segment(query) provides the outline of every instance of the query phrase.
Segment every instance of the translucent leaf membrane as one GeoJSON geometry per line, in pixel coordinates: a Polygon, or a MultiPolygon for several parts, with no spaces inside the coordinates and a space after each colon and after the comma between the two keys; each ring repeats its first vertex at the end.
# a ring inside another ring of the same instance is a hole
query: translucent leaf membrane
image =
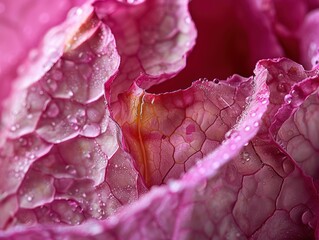
{"type": "Polygon", "coordinates": [[[119,96],[120,110],[117,110],[118,114],[113,116],[120,125],[122,130],[131,154],[136,160],[140,170],[149,186],[164,183],[173,178],[177,178],[210,152],[215,148],[219,146],[223,140],[226,132],[231,133],[230,129],[235,125],[237,119],[251,99],[250,95],[252,91],[253,85],[252,78],[248,79],[236,75],[220,83],[217,79],[213,82],[203,81],[197,81],[189,89],[181,91],[158,95],[146,93],[141,89],[135,85],[127,92],[119,96]]]}
{"type": "Polygon", "coordinates": [[[132,158],[124,151],[121,140],[121,134],[116,123],[111,118],[104,99],[104,84],[113,77],[119,67],[119,56],[116,51],[114,37],[108,28],[100,22],[90,6],[86,5],[72,13],[66,22],[50,31],[46,36],[37,55],[24,64],[24,73],[18,80],[3,117],[3,128],[0,151],[0,210],[1,214],[0,229],[6,229],[16,225],[42,223],[79,224],[88,218],[101,219],[113,214],[120,207],[137,199],[145,188],[138,173],[134,167],[132,158]]]}
{"type": "MultiPolygon", "coordinates": [[[[57,41],[58,49],[39,54],[35,61],[36,71],[29,71],[31,65],[25,67],[27,73],[17,89],[17,96],[23,96],[9,105],[14,111],[5,115],[0,172],[7,181],[0,185],[1,226],[5,228],[21,224],[37,224],[32,227],[12,228],[5,232],[0,232],[0,239],[58,239],[213,239],[313,239],[318,217],[318,196],[308,166],[295,161],[296,153],[288,149],[283,128],[293,114],[310,109],[313,104],[307,105],[317,88],[318,71],[306,72],[301,66],[287,59],[264,60],[257,64],[254,78],[231,77],[223,83],[198,81],[188,89],[160,95],[146,93],[143,89],[177,73],[183,65],[179,61],[169,64],[158,59],[156,54],[144,61],[140,57],[129,63],[130,55],[121,53],[135,48],[136,43],[130,44],[130,37],[121,35],[138,26],[139,31],[150,28],[155,40],[160,39],[156,34],[164,32],[171,36],[169,24],[162,28],[156,21],[158,17],[174,11],[187,16],[186,1],[175,2],[153,1],[99,1],[95,5],[99,17],[103,19],[103,25],[88,8],[84,13],[79,31],[64,31],[71,34],[57,41]],[[106,96],[119,100],[110,106],[113,115],[123,130],[123,137],[116,122],[110,117],[109,106],[105,106],[100,86],[106,83],[106,96]],[[120,65],[113,37],[108,28],[108,23],[114,33],[120,54],[125,64],[120,65]],[[145,190],[144,181],[148,185],[168,183],[159,187],[153,187],[150,192],[140,197],[145,190]],[[133,71],[132,80],[123,69],[133,71]],[[35,116],[37,121],[21,121],[35,116]],[[64,79],[60,82],[46,78],[47,73],[55,80],[64,79]],[[113,77],[119,65],[119,77],[113,77]],[[33,113],[27,113],[30,104],[33,113]],[[61,224],[77,225],[81,226],[61,226],[61,224]],[[116,210],[123,205],[122,211],[116,210]]],[[[183,59],[189,48],[184,48],[175,56],[175,50],[167,54],[183,59]]],[[[311,138],[311,133],[298,126],[299,131],[311,138]]],[[[193,24],[186,17],[187,32],[193,24]]],[[[137,49],[149,49],[142,44],[137,49]]],[[[194,31],[185,34],[194,37],[194,31]]],[[[153,41],[150,48],[157,46],[153,41]]],[[[166,17],[160,20],[166,24],[166,17]]]]}
{"type": "MultiPolygon", "coordinates": [[[[271,132],[262,131],[258,133],[260,126],[266,123],[265,119],[279,119],[279,115],[273,109],[278,106],[270,103],[277,101],[278,105],[285,105],[284,96],[280,101],[277,95],[271,93],[273,81],[268,80],[279,76],[279,72],[288,76],[291,71],[295,73],[296,81],[306,82],[314,80],[318,76],[304,77],[305,72],[301,69],[295,71],[298,65],[286,59],[271,61],[263,61],[257,66],[252,88],[247,90],[252,93],[250,100],[242,111],[238,118],[234,115],[235,123],[229,133],[225,134],[223,143],[204,157],[180,179],[170,181],[167,185],[152,188],[150,192],[117,214],[112,216],[108,220],[88,222],[78,227],[67,227],[37,226],[27,229],[8,232],[2,235],[2,240],[14,236],[18,239],[26,236],[30,237],[35,236],[58,238],[62,236],[69,239],[85,238],[94,239],[104,238],[118,239],[202,239],[221,238],[225,237],[243,239],[314,239],[318,207],[318,198],[310,178],[306,177],[296,165],[290,155],[273,140],[271,132]]],[[[204,91],[197,86],[216,88],[214,84],[197,82],[191,88],[185,91],[170,93],[177,95],[189,91],[199,92],[204,91]]],[[[243,84],[253,80],[241,78],[235,85],[234,78],[229,80],[230,87],[225,84],[222,88],[239,87],[243,84]]],[[[147,95],[134,86],[131,90],[137,94],[144,94],[147,101],[147,95]]],[[[171,95],[166,94],[154,97],[161,99],[171,95]]],[[[155,98],[154,103],[160,104],[161,102],[155,98]]],[[[284,79],[292,81],[292,76],[284,79]]]]}
{"type": "Polygon", "coordinates": [[[274,136],[274,138],[280,145],[292,158],[299,166],[303,170],[305,174],[312,177],[318,190],[318,170],[319,166],[318,155],[318,131],[317,127],[318,117],[317,115],[319,110],[318,103],[318,93],[319,81],[317,75],[313,74],[317,71],[315,70],[309,73],[308,79],[294,85],[288,95],[290,100],[284,104],[276,115],[276,120],[271,127],[271,131],[274,136]]]}
{"type": "Polygon", "coordinates": [[[118,74],[114,81],[107,84],[107,89],[106,94],[111,96],[112,102],[116,100],[118,94],[125,92],[131,85],[141,74],[150,76],[148,78],[141,78],[137,84],[143,88],[148,88],[153,85],[163,81],[177,74],[186,64],[186,55],[191,50],[194,45],[196,36],[196,31],[188,10],[188,0],[166,1],[157,0],[139,1],[135,4],[129,4],[124,1],[107,0],[105,1],[96,1],[94,5],[99,17],[110,27],[115,37],[118,51],[121,57],[121,63],[118,74]]]}
{"type": "MultiPolygon", "coordinates": [[[[64,21],[68,11],[73,7],[85,2],[80,0],[71,0],[61,1],[48,7],[49,1],[36,1],[24,0],[18,1],[2,0],[0,3],[0,30],[1,34],[0,45],[1,56],[0,61],[0,75],[1,81],[0,102],[9,95],[13,81],[17,75],[17,68],[27,56],[30,50],[38,45],[43,36],[51,27],[64,21]]],[[[2,107],[0,107],[0,112],[2,111],[2,107]]]]}

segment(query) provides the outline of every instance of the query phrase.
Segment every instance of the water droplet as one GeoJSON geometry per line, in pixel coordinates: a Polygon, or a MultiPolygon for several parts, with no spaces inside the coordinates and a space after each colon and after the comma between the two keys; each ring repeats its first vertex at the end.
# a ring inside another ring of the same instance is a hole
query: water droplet
{"type": "Polygon", "coordinates": [[[29,196],[31,195],[27,196],[27,201],[30,202],[33,200],[33,196],[29,196]]]}
{"type": "Polygon", "coordinates": [[[91,154],[92,153],[88,152],[84,154],[84,157],[90,159],[91,158],[91,154]]]}
{"type": "Polygon", "coordinates": [[[284,100],[287,104],[290,104],[292,101],[292,96],[290,94],[286,94],[288,95],[285,95],[284,100]]]}
{"type": "Polygon", "coordinates": [[[55,80],[51,79],[48,79],[47,82],[48,89],[52,91],[53,92],[55,92],[57,90],[58,86],[55,80]]]}
{"type": "Polygon", "coordinates": [[[18,140],[21,146],[26,146],[27,144],[27,140],[26,139],[21,137],[22,138],[18,138],[20,139],[18,140]]]}
{"type": "Polygon", "coordinates": [[[69,97],[71,97],[75,94],[71,91],[71,90],[67,92],[69,93],[67,93],[69,97]]]}
{"type": "Polygon", "coordinates": [[[68,173],[72,175],[76,175],[77,173],[77,172],[74,166],[70,165],[66,165],[65,168],[65,169],[68,173]]]}
{"type": "Polygon", "coordinates": [[[101,130],[99,125],[94,123],[91,123],[87,124],[83,127],[82,132],[81,132],[83,136],[90,137],[97,137],[100,133],[101,130]]]}
{"type": "Polygon", "coordinates": [[[28,114],[27,117],[27,119],[32,119],[33,118],[33,114],[28,114]]]}
{"type": "Polygon", "coordinates": [[[226,132],[225,137],[226,139],[230,138],[232,131],[233,130],[228,130],[230,131],[226,132]]]}
{"type": "Polygon", "coordinates": [[[75,12],[76,15],[78,16],[82,14],[83,13],[83,9],[81,8],[77,8],[75,12]]]}
{"type": "Polygon", "coordinates": [[[253,126],[254,124],[254,127],[258,127],[259,126],[259,122],[254,122],[253,126]]]}
{"type": "Polygon", "coordinates": [[[312,219],[313,218],[313,214],[308,210],[306,211],[302,214],[302,220],[303,224],[309,224],[309,223],[312,219]]]}
{"type": "Polygon", "coordinates": [[[53,118],[57,117],[60,111],[59,108],[56,103],[52,102],[51,102],[48,107],[46,111],[46,115],[51,118],[53,118]]]}
{"type": "Polygon", "coordinates": [[[244,146],[248,146],[250,144],[248,142],[244,144],[244,146]]]}
{"type": "Polygon", "coordinates": [[[192,23],[191,22],[191,18],[188,16],[186,17],[185,18],[185,22],[188,24],[192,23]]]}
{"type": "Polygon", "coordinates": [[[243,152],[242,155],[242,159],[246,162],[250,161],[250,154],[247,152],[243,152]]]}
{"type": "Polygon", "coordinates": [[[36,158],[36,155],[33,153],[29,153],[27,157],[32,160],[36,158]]]}
{"type": "Polygon", "coordinates": [[[18,124],[14,124],[16,125],[12,125],[10,128],[10,131],[13,132],[17,131],[18,128],[19,130],[20,125],[18,124]]]}
{"type": "Polygon", "coordinates": [[[252,112],[251,115],[251,117],[255,117],[257,115],[256,112],[252,112]]]}
{"type": "Polygon", "coordinates": [[[249,126],[247,126],[243,129],[248,132],[249,130],[250,132],[251,127],[249,126]]]}
{"type": "Polygon", "coordinates": [[[288,89],[285,83],[279,83],[277,87],[278,92],[285,93],[289,90],[288,89]]]}
{"type": "Polygon", "coordinates": [[[181,190],[181,185],[178,181],[172,180],[168,182],[169,189],[173,192],[177,192],[181,190]]]}

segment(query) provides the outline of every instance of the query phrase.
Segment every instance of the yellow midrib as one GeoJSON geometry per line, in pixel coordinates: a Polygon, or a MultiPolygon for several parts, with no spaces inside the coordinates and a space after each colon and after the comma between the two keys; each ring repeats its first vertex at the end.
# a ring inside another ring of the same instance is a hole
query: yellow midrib
{"type": "Polygon", "coordinates": [[[149,167],[146,151],[141,131],[142,127],[142,117],[143,113],[144,97],[145,94],[144,93],[139,97],[139,101],[137,111],[137,123],[138,139],[140,147],[140,149],[142,153],[142,163],[144,167],[143,170],[142,175],[143,175],[147,186],[151,185],[150,184],[149,167]]]}

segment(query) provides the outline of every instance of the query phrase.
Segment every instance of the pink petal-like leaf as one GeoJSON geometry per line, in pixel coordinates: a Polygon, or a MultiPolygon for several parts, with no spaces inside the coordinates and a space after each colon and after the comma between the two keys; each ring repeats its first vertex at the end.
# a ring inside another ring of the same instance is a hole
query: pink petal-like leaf
{"type": "MultiPolygon", "coordinates": [[[[63,21],[66,16],[68,11],[73,7],[79,5],[85,1],[81,0],[72,0],[60,1],[48,7],[49,1],[42,0],[38,1],[22,0],[18,1],[2,0],[0,3],[0,30],[1,34],[0,45],[0,50],[1,54],[0,61],[0,77],[1,81],[0,98],[0,104],[5,97],[9,96],[13,80],[17,75],[17,69],[32,48],[36,48],[44,34],[53,26],[63,21]]],[[[2,107],[0,107],[0,112],[2,111],[2,107]]]]}
{"type": "Polygon", "coordinates": [[[116,124],[111,118],[104,101],[104,83],[112,79],[119,67],[119,57],[116,50],[114,37],[108,28],[99,20],[90,6],[84,6],[68,18],[66,22],[48,33],[37,56],[28,60],[24,66],[24,74],[18,80],[4,114],[3,123],[0,169],[2,179],[8,179],[0,183],[1,228],[7,228],[11,226],[21,224],[48,223],[78,224],[89,218],[104,218],[113,214],[119,207],[137,199],[141,192],[145,192],[145,187],[134,167],[132,159],[124,150],[121,140],[121,134],[116,124]]]}

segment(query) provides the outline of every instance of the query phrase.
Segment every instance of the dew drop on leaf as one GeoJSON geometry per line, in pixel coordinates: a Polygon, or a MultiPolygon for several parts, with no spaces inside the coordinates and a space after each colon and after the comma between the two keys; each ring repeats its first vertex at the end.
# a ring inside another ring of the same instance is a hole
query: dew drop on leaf
{"type": "Polygon", "coordinates": [[[97,137],[100,133],[101,129],[99,125],[94,123],[90,123],[85,125],[84,126],[82,130],[82,135],[88,137],[97,137]]]}
{"type": "Polygon", "coordinates": [[[289,94],[288,94],[284,97],[284,101],[288,104],[290,104],[292,101],[292,96],[289,94]]]}
{"type": "Polygon", "coordinates": [[[60,110],[56,103],[52,102],[53,103],[50,103],[47,109],[46,113],[48,117],[53,118],[57,117],[60,111],[60,110]]]}

